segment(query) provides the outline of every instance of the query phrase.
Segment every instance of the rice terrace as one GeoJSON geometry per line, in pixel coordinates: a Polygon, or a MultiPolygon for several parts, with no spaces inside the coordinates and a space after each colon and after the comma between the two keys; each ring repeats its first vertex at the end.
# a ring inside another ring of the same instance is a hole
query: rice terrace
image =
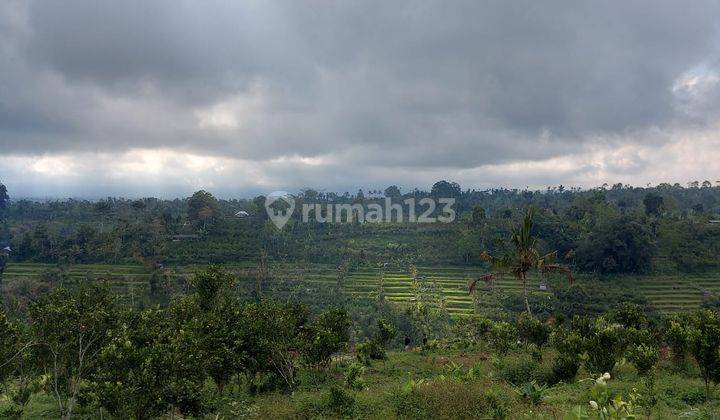
{"type": "MultiPolygon", "coordinates": [[[[610,280],[619,287],[636,287],[640,295],[647,299],[651,307],[659,312],[691,311],[699,308],[704,297],[720,293],[720,271],[691,275],[663,274],[620,277],[610,280]]],[[[437,287],[443,305],[451,315],[463,316],[478,313],[482,314],[484,309],[479,301],[477,310],[472,294],[468,292],[468,284],[484,273],[477,268],[441,266],[435,267],[417,267],[417,274],[426,282],[437,287]]],[[[151,271],[141,265],[87,264],[76,264],[65,269],[62,275],[71,283],[92,281],[107,282],[115,293],[124,300],[142,296],[147,292],[151,271]]],[[[350,295],[369,296],[382,291],[389,301],[407,304],[413,300],[413,276],[410,270],[374,268],[360,270],[349,273],[342,279],[342,291],[350,295]]],[[[328,264],[277,264],[270,268],[270,278],[287,278],[296,283],[295,287],[304,285],[311,288],[338,284],[338,268],[328,264]]],[[[9,263],[3,276],[9,281],[18,278],[39,278],[58,269],[56,265],[44,263],[9,263]]],[[[479,293],[518,291],[521,286],[513,279],[509,277],[495,281],[494,288],[482,286],[479,293]]],[[[181,283],[190,276],[197,267],[189,266],[167,267],[176,282],[181,283]]],[[[254,267],[250,263],[242,265],[225,265],[228,270],[246,274],[248,282],[254,267]]],[[[542,287],[540,278],[531,280],[531,286],[540,295],[549,293],[547,287],[542,287]]]]}
{"type": "Polygon", "coordinates": [[[265,420],[423,420],[526,419],[531,420],[720,419],[720,0],[563,1],[183,0],[1,0],[0,5],[0,419],[265,420]]]}

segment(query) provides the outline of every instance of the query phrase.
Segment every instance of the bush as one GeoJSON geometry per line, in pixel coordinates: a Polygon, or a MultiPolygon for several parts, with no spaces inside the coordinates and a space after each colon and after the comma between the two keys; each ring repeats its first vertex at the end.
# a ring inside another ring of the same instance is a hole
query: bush
{"type": "Polygon", "coordinates": [[[515,345],[517,338],[517,331],[512,324],[505,322],[498,322],[493,325],[493,327],[490,333],[490,340],[493,347],[501,354],[505,354],[515,345]]]}
{"type": "Polygon", "coordinates": [[[583,350],[583,339],[577,332],[559,328],[550,335],[550,343],[558,353],[546,378],[547,383],[554,384],[561,382],[568,382],[574,379],[580,367],[580,357],[583,350]]]}
{"type": "Polygon", "coordinates": [[[577,375],[580,365],[580,359],[576,356],[571,356],[560,354],[554,359],[549,375],[546,378],[546,382],[551,385],[554,385],[561,382],[571,382],[577,375]]]}
{"type": "Polygon", "coordinates": [[[347,369],[345,373],[344,381],[346,387],[357,390],[361,390],[365,388],[365,382],[363,376],[365,369],[361,364],[356,363],[352,363],[347,369]]]}
{"type": "Polygon", "coordinates": [[[705,385],[706,393],[707,398],[710,394],[710,384],[713,383],[716,387],[720,380],[720,353],[718,349],[720,346],[720,317],[714,312],[707,310],[700,310],[693,314],[691,319],[692,323],[688,330],[689,344],[690,351],[698,365],[705,385]]]}
{"type": "Polygon", "coordinates": [[[384,360],[387,358],[385,350],[385,345],[396,336],[396,330],[394,326],[384,319],[380,319],[377,323],[378,328],[373,337],[373,338],[356,346],[356,356],[359,361],[369,366],[372,360],[384,360]]]}
{"type": "Polygon", "coordinates": [[[330,390],[326,407],[334,413],[339,415],[350,416],[355,409],[356,403],[354,396],[341,388],[334,386],[330,388],[330,390]]]}
{"type": "Polygon", "coordinates": [[[348,313],[344,310],[340,309],[331,309],[322,313],[301,336],[301,349],[303,358],[307,364],[314,366],[326,367],[329,363],[333,354],[346,348],[349,337],[349,330],[351,323],[348,313]]]}
{"type": "Polygon", "coordinates": [[[647,324],[647,318],[642,307],[636,304],[627,302],[620,305],[610,312],[609,319],[613,322],[619,323],[627,328],[643,329],[647,324]]]}
{"type": "Polygon", "coordinates": [[[576,357],[583,352],[583,339],[577,332],[560,328],[558,328],[550,335],[550,344],[561,354],[570,357],[576,357]]]}
{"type": "Polygon", "coordinates": [[[457,380],[449,379],[428,383],[422,383],[408,387],[394,394],[392,398],[395,413],[399,419],[423,419],[427,418],[440,419],[465,419],[494,418],[498,419],[507,417],[509,404],[504,393],[486,388],[485,384],[477,382],[462,382],[457,380]]]}
{"type": "Polygon", "coordinates": [[[375,340],[384,347],[396,336],[397,330],[393,324],[388,321],[384,319],[379,319],[377,325],[378,329],[375,336],[375,340]]]}
{"type": "Polygon", "coordinates": [[[356,356],[358,360],[362,363],[366,365],[370,365],[373,360],[385,360],[387,356],[385,350],[377,341],[373,340],[369,340],[356,346],[356,356]]]}
{"type": "Polygon", "coordinates": [[[644,376],[648,375],[657,363],[659,359],[659,353],[658,349],[650,345],[645,344],[641,344],[632,347],[628,352],[628,359],[636,368],[640,376],[644,376]]]}
{"type": "Polygon", "coordinates": [[[594,322],[591,318],[583,316],[575,315],[571,322],[571,330],[578,335],[583,338],[587,338],[592,334],[594,326],[594,322]]]}
{"type": "Polygon", "coordinates": [[[622,355],[625,348],[625,335],[622,328],[615,325],[608,324],[604,319],[599,318],[593,326],[589,335],[585,340],[585,344],[584,348],[587,356],[585,360],[585,366],[590,373],[599,375],[607,372],[612,372],[615,365],[622,355]]]}
{"type": "Polygon", "coordinates": [[[527,344],[533,344],[541,348],[547,341],[550,334],[550,327],[546,324],[526,313],[522,313],[519,317],[517,323],[517,329],[520,340],[527,344]]]}
{"type": "Polygon", "coordinates": [[[522,387],[516,391],[523,399],[529,401],[534,405],[538,405],[547,399],[546,393],[547,387],[543,385],[539,385],[536,381],[532,381],[527,383],[522,387]]]}
{"type": "Polygon", "coordinates": [[[453,325],[453,333],[455,337],[457,337],[461,345],[467,346],[480,344],[486,341],[493,327],[493,321],[487,318],[479,316],[475,316],[467,319],[461,318],[453,325]]]}
{"type": "Polygon", "coordinates": [[[518,386],[525,383],[530,382],[535,379],[536,375],[539,371],[540,366],[538,362],[526,355],[521,355],[518,357],[505,357],[497,362],[497,366],[500,378],[511,384],[518,386]]]}
{"type": "Polygon", "coordinates": [[[664,340],[670,347],[672,351],[672,359],[676,367],[682,368],[686,368],[686,359],[689,348],[689,339],[688,328],[684,325],[686,321],[683,320],[678,317],[669,318],[665,329],[664,340]]]}
{"type": "Polygon", "coordinates": [[[328,393],[314,398],[310,398],[300,403],[299,410],[294,417],[301,418],[349,418],[353,417],[357,409],[357,404],[354,396],[349,392],[333,384],[329,389],[328,393]]]}

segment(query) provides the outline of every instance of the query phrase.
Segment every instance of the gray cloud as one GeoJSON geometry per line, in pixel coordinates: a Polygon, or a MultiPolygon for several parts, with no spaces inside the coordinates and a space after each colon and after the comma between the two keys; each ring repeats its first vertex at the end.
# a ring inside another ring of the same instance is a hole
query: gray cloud
{"type": "MultiPolygon", "coordinates": [[[[600,144],[610,148],[630,143],[661,146],[673,138],[646,134],[713,125],[720,116],[718,1],[697,1],[690,5],[669,1],[594,3],[572,2],[442,1],[344,2],[123,1],[73,0],[50,2],[9,0],[0,5],[0,146],[3,154],[18,156],[84,153],[122,153],[135,149],[171,149],[261,163],[292,156],[322,159],[324,163],[306,180],[331,179],[334,165],[381,169],[391,184],[393,168],[405,168],[408,178],[422,170],[440,176],[479,167],[525,161],[541,161],[580,154],[600,144]]],[[[661,163],[639,158],[629,168],[617,167],[614,173],[637,172],[661,163]]]]}

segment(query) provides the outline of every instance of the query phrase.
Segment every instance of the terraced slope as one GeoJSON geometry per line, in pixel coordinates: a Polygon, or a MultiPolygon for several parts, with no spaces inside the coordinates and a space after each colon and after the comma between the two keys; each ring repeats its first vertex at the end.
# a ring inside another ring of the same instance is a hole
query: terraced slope
{"type": "Polygon", "coordinates": [[[665,312],[692,310],[698,308],[704,296],[708,294],[720,293],[720,273],[709,273],[707,274],[681,275],[672,275],[645,277],[628,278],[627,281],[630,287],[637,287],[658,310],[665,312]]]}
{"type": "MultiPolygon", "coordinates": [[[[616,281],[628,287],[636,287],[659,310],[665,312],[689,310],[698,308],[705,294],[720,293],[720,272],[697,275],[659,275],[635,277],[624,277],[616,281]]],[[[383,268],[364,268],[358,271],[348,273],[342,281],[345,292],[358,296],[374,296],[381,291],[389,300],[400,303],[410,302],[414,299],[412,274],[404,270],[383,268]]],[[[103,280],[108,282],[113,290],[124,299],[131,301],[147,292],[150,273],[146,268],[136,265],[113,265],[94,264],[70,266],[63,274],[66,282],[93,281],[103,280]]],[[[473,300],[467,291],[468,282],[482,274],[477,268],[447,267],[417,267],[418,277],[425,284],[439,291],[445,307],[453,315],[473,314],[473,300]]],[[[271,278],[301,281],[318,287],[336,285],[338,281],[338,270],[334,266],[319,264],[272,264],[269,268],[271,278]]],[[[4,279],[11,280],[23,277],[32,279],[50,275],[59,276],[60,272],[55,265],[32,263],[10,263],[4,274],[4,279]]],[[[502,291],[521,291],[521,285],[513,278],[508,277],[495,280],[495,287],[502,291]]],[[[173,281],[181,282],[199,267],[195,266],[172,267],[173,281]]],[[[227,266],[227,268],[240,272],[250,273],[255,269],[255,265],[247,263],[227,266]]],[[[531,290],[538,291],[539,279],[530,279],[531,290]]],[[[484,283],[477,286],[485,287],[484,283]]]]}
{"type": "Polygon", "coordinates": [[[146,293],[148,288],[150,273],[144,267],[137,265],[107,265],[99,264],[73,265],[61,272],[59,268],[53,264],[29,263],[10,263],[3,275],[3,280],[10,281],[22,278],[54,278],[58,281],[70,284],[86,281],[107,281],[111,290],[123,299],[131,300],[146,293]]]}

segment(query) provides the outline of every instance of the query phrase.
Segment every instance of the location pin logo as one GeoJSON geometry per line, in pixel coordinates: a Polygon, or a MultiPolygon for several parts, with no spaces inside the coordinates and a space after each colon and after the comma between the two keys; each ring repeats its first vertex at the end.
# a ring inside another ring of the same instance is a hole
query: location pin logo
{"type": "Polygon", "coordinates": [[[282,229],[289,220],[293,213],[295,208],[295,200],[290,194],[284,191],[274,191],[266,196],[265,203],[265,208],[270,219],[278,229],[282,229]]]}

